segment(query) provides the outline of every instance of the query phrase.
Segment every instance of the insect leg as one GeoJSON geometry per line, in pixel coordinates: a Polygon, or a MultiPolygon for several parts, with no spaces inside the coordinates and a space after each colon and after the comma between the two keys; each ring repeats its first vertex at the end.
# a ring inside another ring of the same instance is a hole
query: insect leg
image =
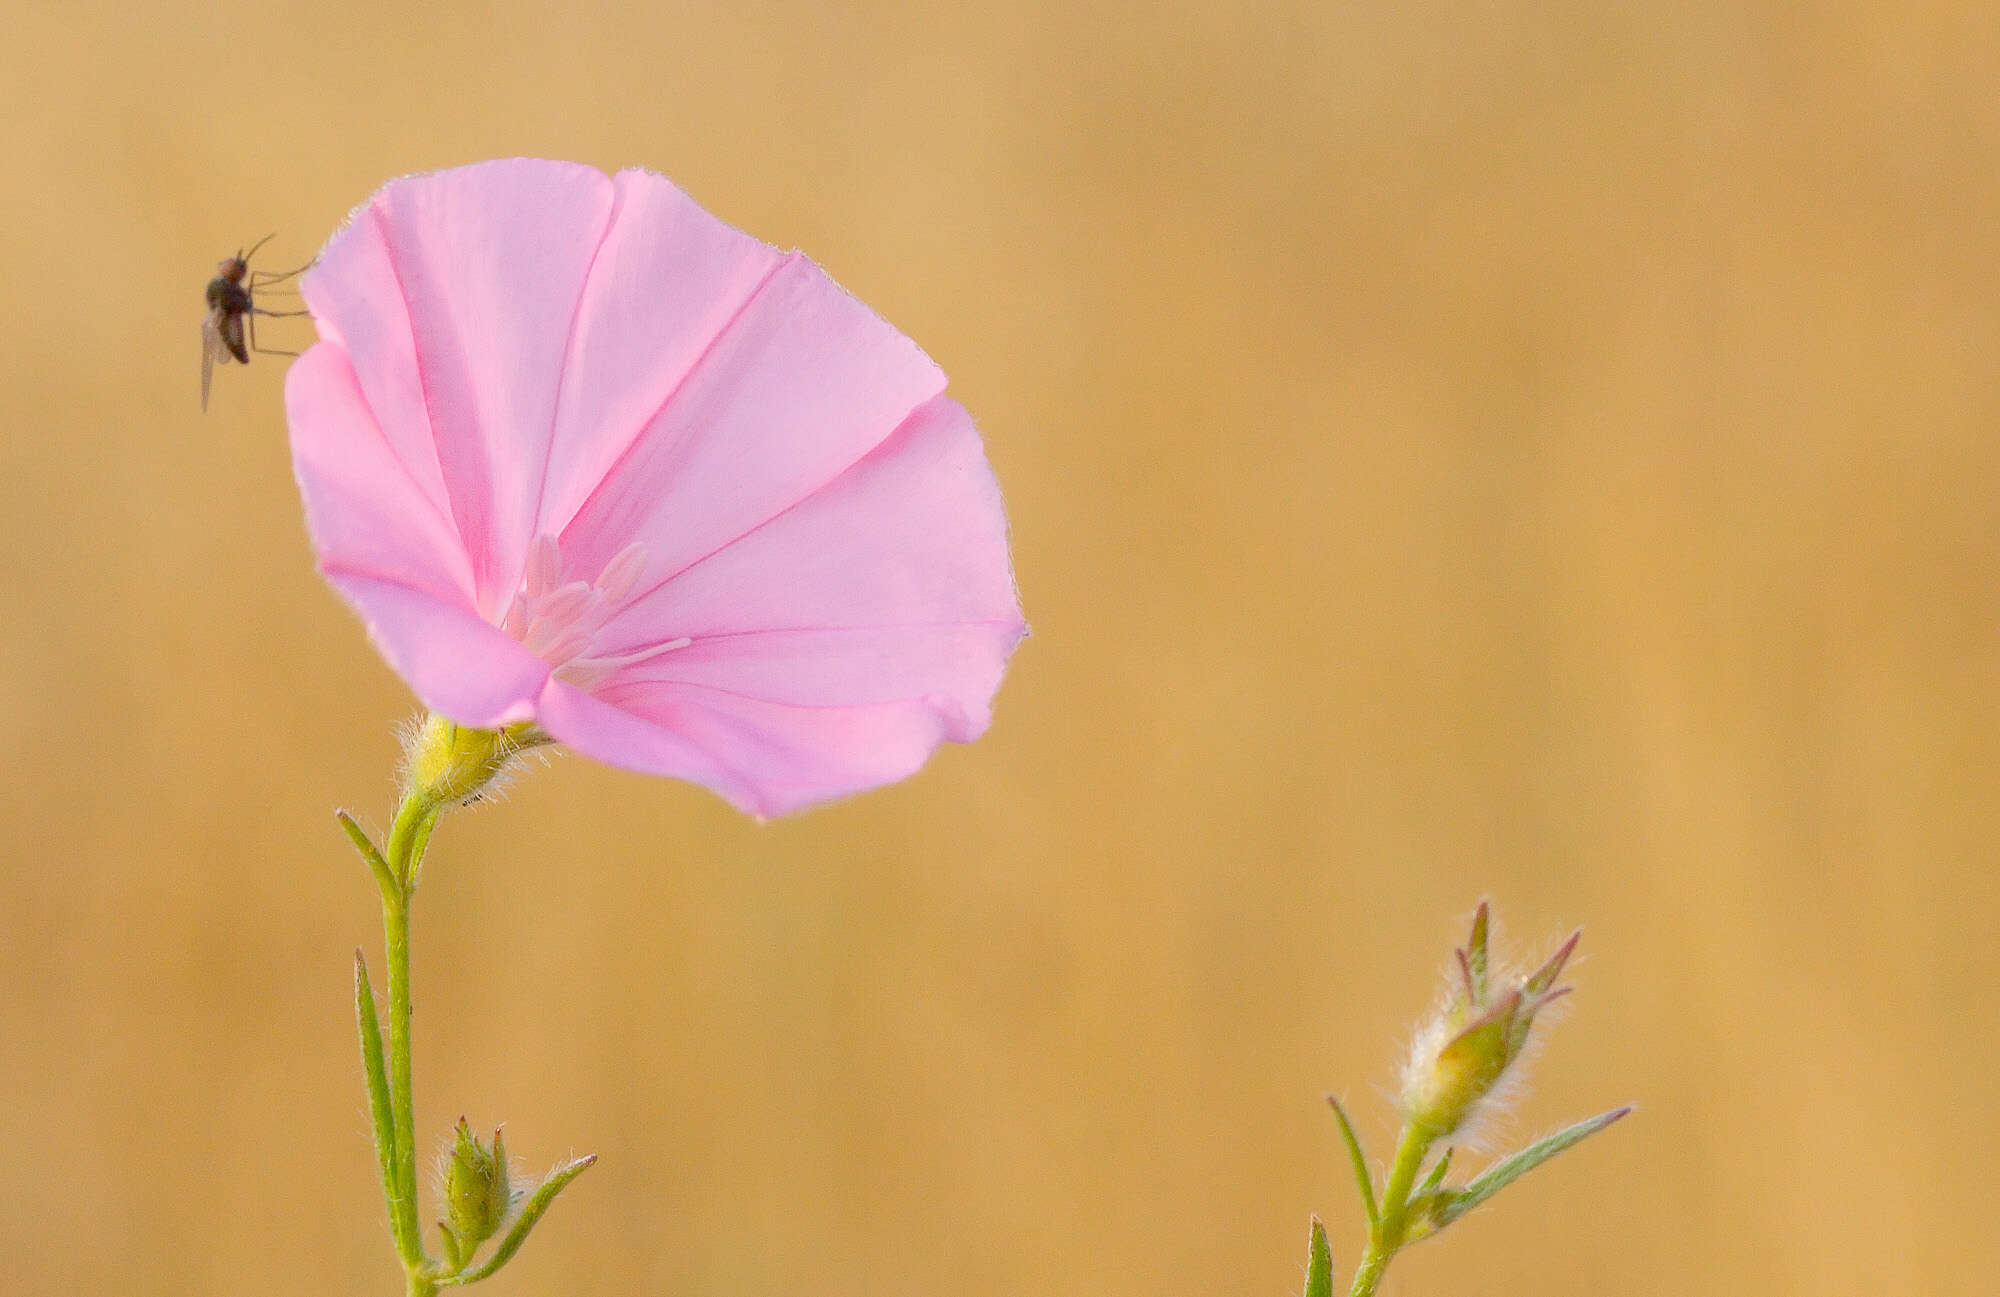
{"type": "Polygon", "coordinates": [[[292,278],[311,268],[316,264],[317,257],[300,266],[284,272],[274,272],[252,271],[250,275],[253,287],[268,287],[292,278]]]}
{"type": "Polygon", "coordinates": [[[258,344],[254,320],[258,314],[277,315],[287,315],[302,314],[306,312],[267,312],[254,308],[245,315],[250,349],[261,354],[291,356],[298,356],[298,352],[286,350],[263,348],[258,344]]]}

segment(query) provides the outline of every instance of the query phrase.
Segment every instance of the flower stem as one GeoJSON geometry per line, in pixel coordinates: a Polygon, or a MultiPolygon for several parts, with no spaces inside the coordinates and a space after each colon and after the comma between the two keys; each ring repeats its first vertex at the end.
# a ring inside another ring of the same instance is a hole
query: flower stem
{"type": "MultiPolygon", "coordinates": [[[[339,813],[342,827],[375,876],[382,899],[388,1008],[386,1061],[372,993],[359,951],[356,960],[357,1011],[371,1111],[394,1242],[406,1275],[406,1297],[434,1297],[440,1288],[487,1277],[508,1260],[559,1189],[595,1160],[578,1158],[547,1177],[494,1255],[469,1276],[465,1271],[480,1243],[504,1222],[496,1218],[474,1235],[457,1216],[438,1225],[445,1234],[447,1257],[440,1263],[424,1248],[419,1220],[412,1075],[411,912],[432,830],[444,810],[476,798],[518,752],[550,741],[532,726],[519,725],[496,731],[466,728],[433,713],[414,728],[406,741],[404,791],[385,844],[380,851],[350,815],[339,813]]],[[[505,1162],[500,1137],[496,1134],[492,1153],[505,1162]]],[[[455,1200],[448,1205],[448,1215],[462,1206],[455,1200]]]]}
{"type": "Polygon", "coordinates": [[[431,1278],[432,1262],[422,1246],[418,1210],[412,1071],[410,929],[410,912],[422,853],[439,808],[431,800],[413,792],[401,804],[387,843],[388,876],[382,886],[385,955],[387,966],[389,1083],[394,1132],[392,1154],[397,1189],[390,1202],[399,1254],[408,1278],[408,1297],[431,1297],[437,1287],[431,1278]]]}
{"type": "Polygon", "coordinates": [[[1373,1297],[1391,1259],[1402,1244],[1410,1195],[1428,1153],[1437,1138],[1435,1132],[1415,1121],[1404,1125],[1393,1164],[1379,1204],[1379,1216],[1370,1231],[1367,1247],[1356,1271],[1349,1297],[1373,1297]]]}

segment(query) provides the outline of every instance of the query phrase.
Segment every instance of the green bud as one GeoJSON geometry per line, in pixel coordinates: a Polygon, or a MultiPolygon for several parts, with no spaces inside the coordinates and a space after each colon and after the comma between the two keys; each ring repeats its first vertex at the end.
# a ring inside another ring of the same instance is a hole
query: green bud
{"type": "Polygon", "coordinates": [[[462,1116],[444,1165],[443,1193],[450,1232],[468,1257],[478,1245],[498,1232],[513,1205],[503,1133],[497,1128],[490,1146],[484,1145],[474,1135],[462,1116]]]}
{"type": "Polygon", "coordinates": [[[1491,966],[1488,951],[1489,912],[1483,902],[1475,915],[1468,944],[1456,951],[1456,978],[1452,994],[1430,1022],[1420,1029],[1403,1077],[1401,1104],[1406,1119],[1438,1138],[1448,1137],[1469,1123],[1501,1087],[1501,1083],[1526,1048],[1534,1018],[1541,1008],[1570,990],[1556,983],[1581,937],[1574,933],[1546,962],[1526,976],[1507,977],[1491,966]]]}
{"type": "Polygon", "coordinates": [[[547,736],[529,722],[494,730],[484,730],[461,726],[438,714],[430,713],[410,733],[405,744],[405,773],[408,794],[434,806],[449,806],[477,800],[519,752],[549,742],[547,736]]]}

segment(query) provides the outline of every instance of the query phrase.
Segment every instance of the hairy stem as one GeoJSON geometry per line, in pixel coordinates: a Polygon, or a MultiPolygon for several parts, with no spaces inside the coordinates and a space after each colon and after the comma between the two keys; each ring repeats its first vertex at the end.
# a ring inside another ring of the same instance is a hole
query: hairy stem
{"type": "Polygon", "coordinates": [[[404,798],[387,844],[388,877],[382,888],[385,955],[387,965],[389,1085],[394,1132],[392,1153],[397,1189],[390,1203],[399,1255],[407,1274],[409,1297],[428,1297],[435,1292],[431,1260],[423,1248],[419,1223],[412,1073],[412,1016],[410,946],[410,913],[421,856],[439,808],[429,800],[413,794],[404,798]]]}
{"type": "Polygon", "coordinates": [[[1405,1125],[1379,1205],[1379,1216],[1370,1229],[1367,1247],[1356,1271],[1349,1297],[1373,1297],[1391,1259],[1402,1244],[1410,1195],[1426,1157],[1437,1135],[1419,1123],[1411,1122],[1405,1125]]]}

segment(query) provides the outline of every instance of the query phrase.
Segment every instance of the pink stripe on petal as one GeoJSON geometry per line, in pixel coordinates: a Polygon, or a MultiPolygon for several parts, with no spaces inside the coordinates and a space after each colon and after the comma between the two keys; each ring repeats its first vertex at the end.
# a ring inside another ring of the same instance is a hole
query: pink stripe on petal
{"type": "Polygon", "coordinates": [[[539,500],[536,529],[558,534],[782,260],[781,252],[713,217],[661,175],[629,169],[613,178],[617,207],[576,313],[576,327],[539,500]]]}
{"type": "Polygon", "coordinates": [[[575,164],[516,158],[395,182],[381,190],[367,212],[380,226],[407,308],[438,458],[458,526],[474,564],[481,613],[496,620],[514,596],[531,539],[569,346],[588,272],[609,227],[613,188],[602,172],[575,164]]]}
{"type": "Polygon", "coordinates": [[[301,291],[321,338],[344,349],[350,358],[371,416],[425,497],[448,522],[453,515],[437,455],[411,331],[409,312],[378,223],[365,217],[366,210],[331,240],[301,281],[301,291]]]}
{"type": "Polygon", "coordinates": [[[756,630],[987,623],[1021,625],[1006,545],[1006,521],[1000,496],[972,421],[957,401],[938,396],[913,414],[891,439],[807,499],[699,562],[623,609],[598,637],[599,651],[612,655],[657,639],[688,635],[700,644],[704,636],[756,630]]]}
{"type": "Polygon", "coordinates": [[[394,575],[398,581],[470,608],[473,588],[470,568],[453,528],[390,447],[364,399],[346,353],[334,344],[315,344],[289,368],[286,384],[286,401],[295,471],[306,507],[308,524],[323,564],[394,575]]]}
{"type": "Polygon", "coordinates": [[[768,702],[809,707],[868,705],[948,697],[956,699],[962,724],[950,728],[946,737],[958,743],[975,740],[991,721],[991,700],[1003,675],[1007,659],[1024,632],[1017,618],[997,622],[809,630],[766,630],[708,638],[617,671],[595,691],[603,696],[629,700],[643,698],[649,686],[680,684],[697,685],[768,702]]]}
{"type": "Polygon", "coordinates": [[[913,408],[942,390],[945,377],[921,350],[844,291],[802,256],[781,266],[581,507],[562,533],[563,550],[586,571],[598,570],[622,547],[637,540],[646,546],[651,579],[687,565],[771,519],[832,479],[890,435],[913,408]]]}

